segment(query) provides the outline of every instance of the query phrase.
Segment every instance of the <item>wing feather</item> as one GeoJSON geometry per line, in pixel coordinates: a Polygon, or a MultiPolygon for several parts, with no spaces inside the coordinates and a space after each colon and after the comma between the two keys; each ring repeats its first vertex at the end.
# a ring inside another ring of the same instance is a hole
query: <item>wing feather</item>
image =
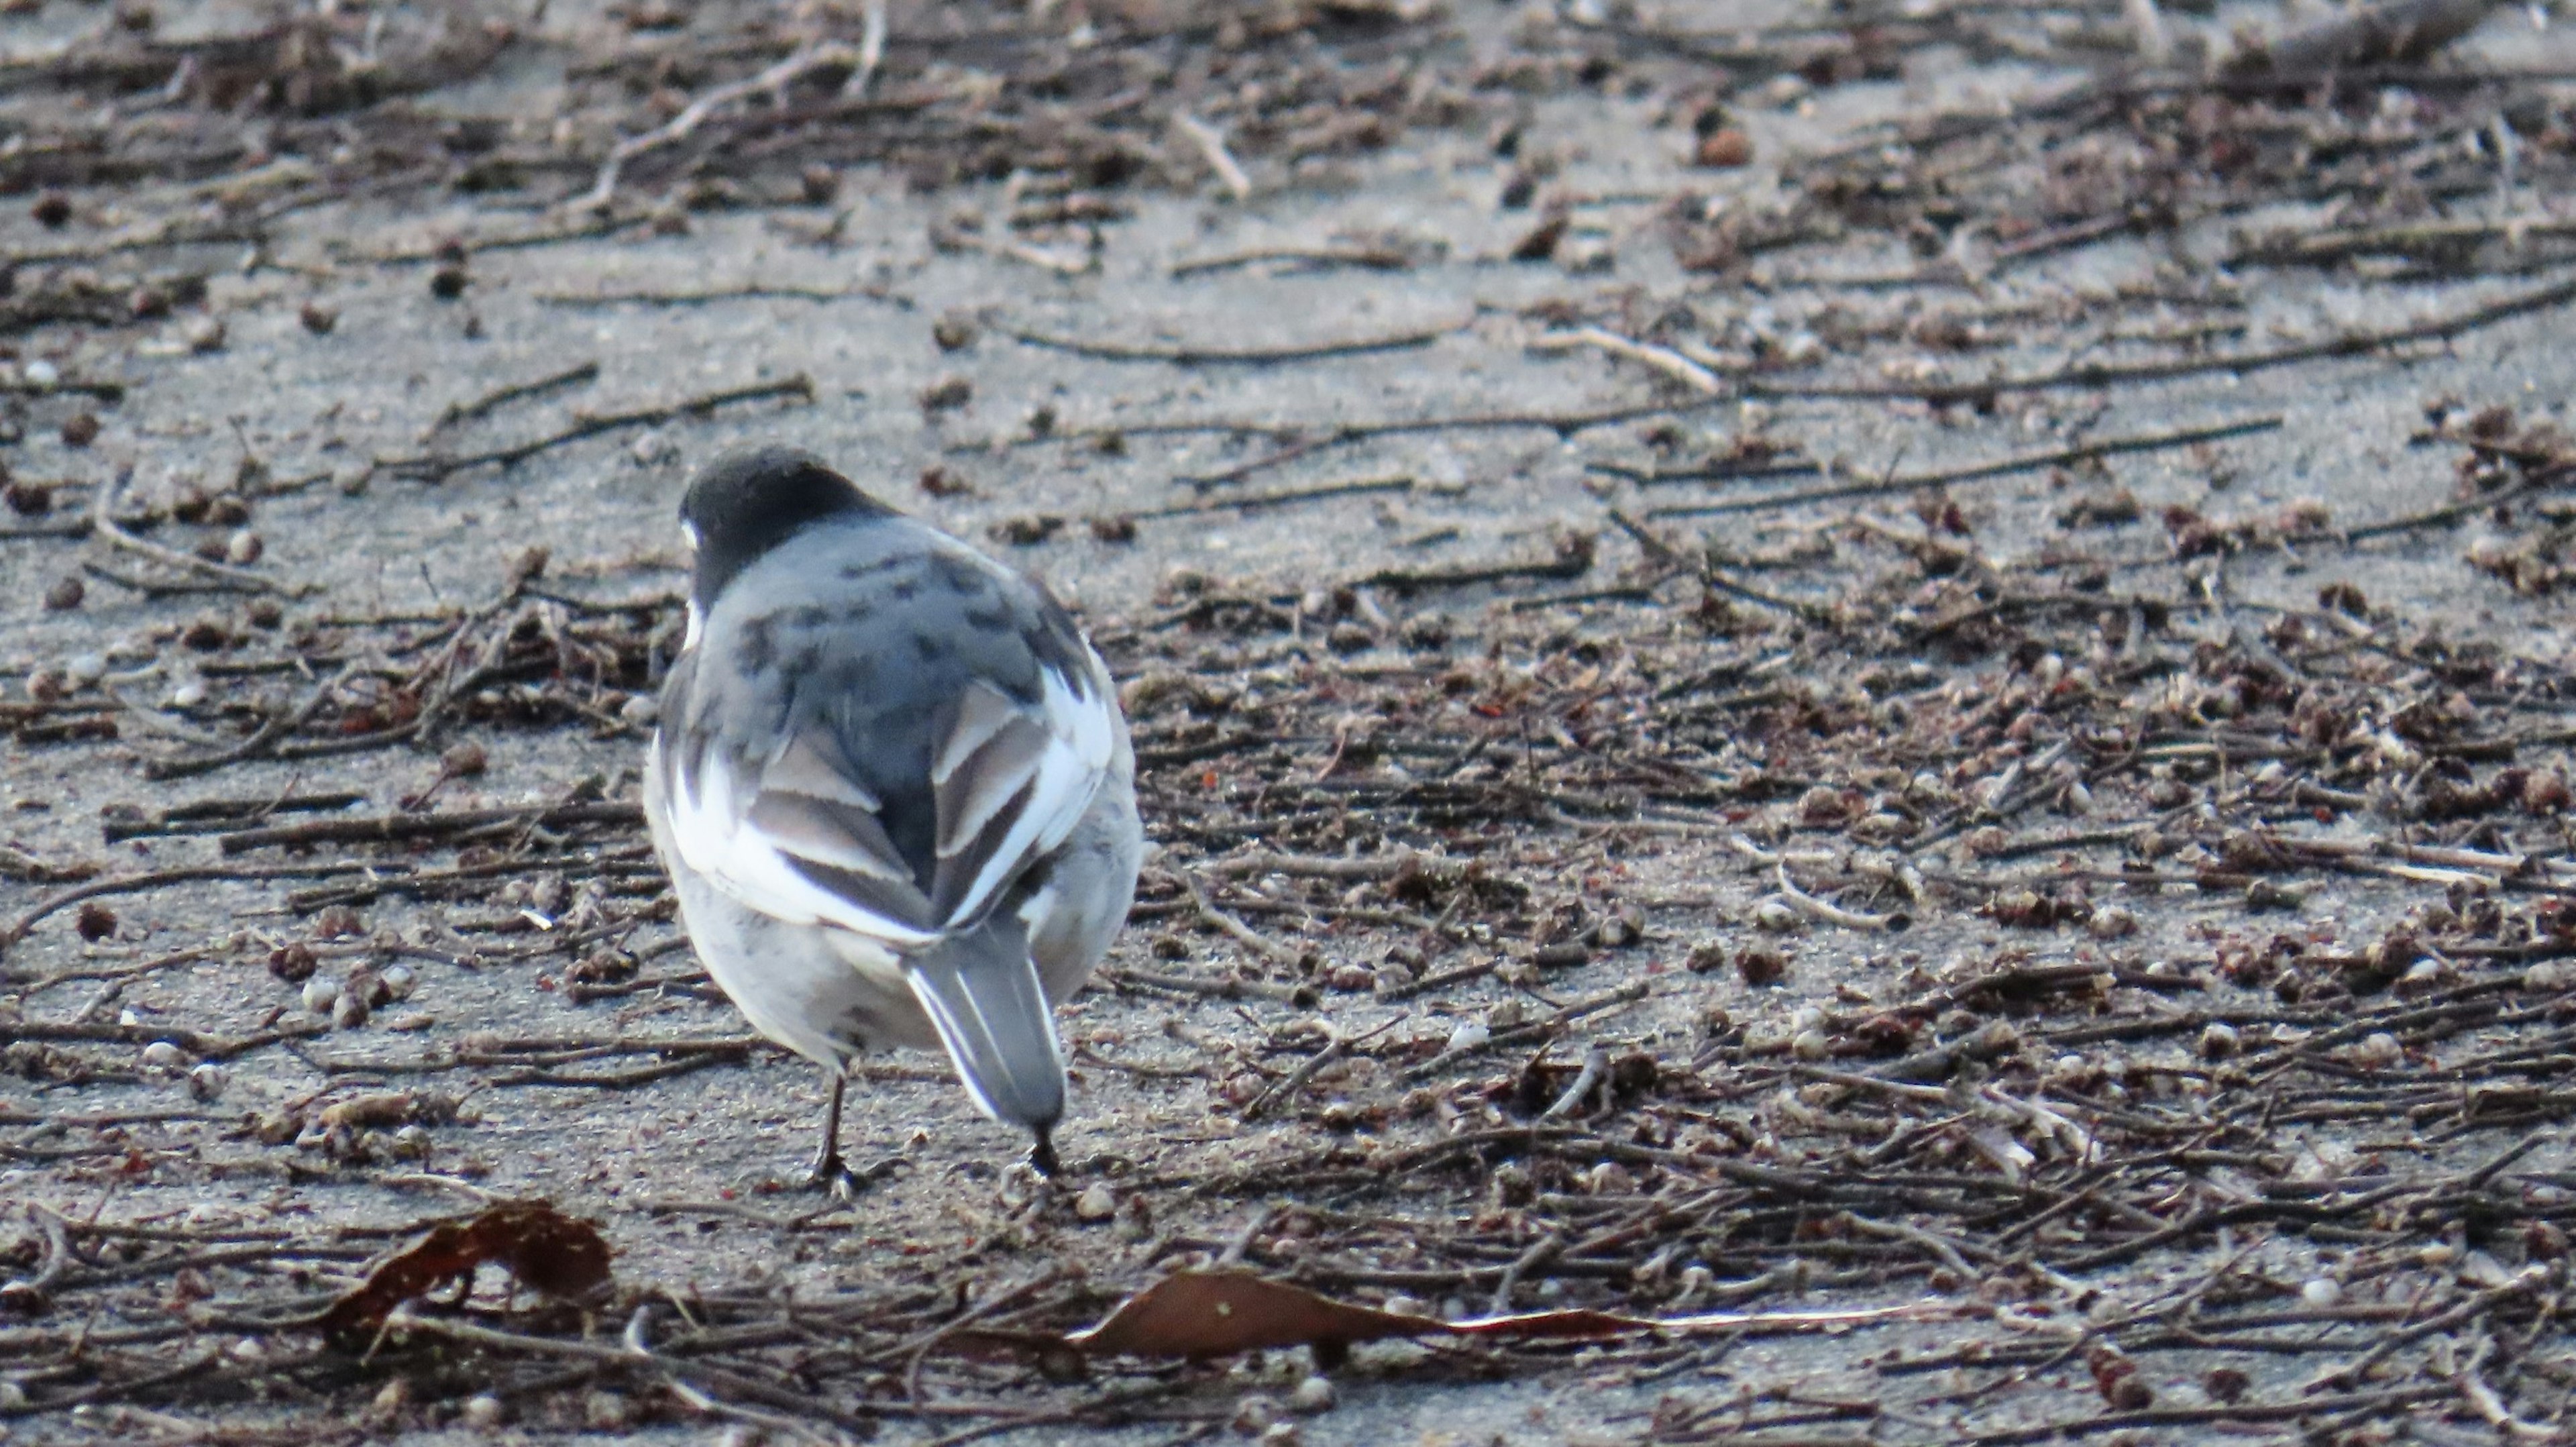
{"type": "Polygon", "coordinates": [[[970,685],[959,700],[957,713],[932,768],[931,777],[934,786],[946,785],[953,774],[1006,728],[1026,717],[1019,706],[1001,692],[983,683],[970,685]]]}
{"type": "Polygon", "coordinates": [[[1088,811],[1108,772],[1115,743],[1116,709],[1095,659],[1086,658],[1082,677],[1068,677],[1051,667],[1042,669],[1043,688],[1035,708],[1027,715],[1042,730],[1043,744],[1024,776],[1016,770],[1005,776],[1024,780],[975,834],[943,854],[931,890],[934,906],[945,920],[975,919],[1028,862],[1058,849],[1088,811]]]}
{"type": "Polygon", "coordinates": [[[1095,655],[1080,657],[1078,677],[1042,665],[1039,698],[1025,705],[979,683],[966,689],[932,755],[931,792],[937,816],[935,859],[907,862],[886,825],[878,796],[841,764],[842,749],[818,724],[794,736],[765,763],[734,758],[702,732],[685,727],[675,749],[658,740],[652,766],[663,772],[675,846],[691,868],[748,906],[782,919],[831,924],[899,946],[918,947],[980,922],[1026,865],[1060,847],[1090,807],[1108,771],[1115,745],[1115,707],[1095,655]]]}
{"type": "Polygon", "coordinates": [[[873,815],[881,812],[882,802],[871,792],[859,784],[837,760],[837,750],[830,754],[811,735],[801,734],[792,738],[762,773],[761,792],[795,795],[855,809],[873,815]]]}
{"type": "Polygon", "coordinates": [[[1012,719],[935,786],[938,811],[937,856],[944,861],[967,851],[998,817],[1014,807],[1038,772],[1053,741],[1043,723],[1025,714],[1012,719]]]}
{"type": "MultiPolygon", "coordinates": [[[[873,812],[808,793],[817,781],[790,768],[797,791],[765,789],[766,768],[746,782],[747,769],[703,738],[691,738],[677,751],[657,747],[652,766],[663,772],[672,843],[686,864],[721,890],[762,913],[794,923],[829,923],[894,945],[915,947],[940,938],[928,902],[873,812]],[[694,766],[675,766],[675,761],[694,757],[694,766]]],[[[864,797],[865,791],[849,780],[849,794],[864,797]]],[[[804,759],[820,759],[820,750],[806,749],[804,759]]]]}

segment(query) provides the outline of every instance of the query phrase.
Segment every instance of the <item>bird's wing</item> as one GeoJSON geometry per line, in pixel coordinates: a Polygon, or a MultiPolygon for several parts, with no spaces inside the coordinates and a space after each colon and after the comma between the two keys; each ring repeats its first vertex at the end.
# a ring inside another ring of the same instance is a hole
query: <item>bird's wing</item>
{"type": "Polygon", "coordinates": [[[714,732],[678,723],[672,738],[657,738],[653,766],[661,771],[674,845],[687,865],[743,904],[780,919],[833,924],[901,947],[925,945],[982,918],[1027,864],[1059,848],[1088,809],[1108,770],[1115,745],[1116,707],[1096,658],[1084,648],[1068,669],[1044,664],[1038,696],[1024,703],[983,682],[968,682],[934,719],[927,790],[936,816],[931,855],[909,859],[888,827],[885,804],[850,764],[846,750],[866,746],[866,739],[843,739],[818,715],[757,758],[729,748],[714,732]]]}

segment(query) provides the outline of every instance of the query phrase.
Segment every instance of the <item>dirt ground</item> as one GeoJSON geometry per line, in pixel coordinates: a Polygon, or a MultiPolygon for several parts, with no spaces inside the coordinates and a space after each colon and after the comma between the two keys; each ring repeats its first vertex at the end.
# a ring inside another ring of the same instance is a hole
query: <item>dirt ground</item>
{"type": "Polygon", "coordinates": [[[2576,49],[2543,5],[2270,6],[2067,4],[895,3],[879,44],[860,5],[9,2],[0,12],[0,1053],[0,1442],[395,1440],[1492,1443],[2541,1442],[2567,1440],[2576,998],[2570,624],[2576,49]],[[637,772],[685,576],[672,508],[694,466],[753,440],[812,447],[888,498],[1037,572],[1078,608],[1125,687],[1153,855],[1132,926],[1063,1022],[1077,1083],[1052,1182],[923,1055],[863,1066],[845,1142],[873,1179],[848,1203],[796,1188],[824,1095],[812,1068],[755,1039],[690,958],[638,820],[637,772]],[[1583,1307],[1688,1326],[1278,1347],[1206,1361],[1076,1350],[1063,1337],[1154,1282],[1216,1269],[1443,1321],[1583,1307]],[[530,1200],[591,1224],[614,1279],[580,1292],[584,1230],[497,1245],[466,1298],[369,1267],[431,1225],[530,1200]]]}

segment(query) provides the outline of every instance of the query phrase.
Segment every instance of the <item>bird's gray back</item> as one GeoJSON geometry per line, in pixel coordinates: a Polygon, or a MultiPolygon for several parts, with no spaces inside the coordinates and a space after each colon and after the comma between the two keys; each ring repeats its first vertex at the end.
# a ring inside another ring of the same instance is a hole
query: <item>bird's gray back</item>
{"type": "Polygon", "coordinates": [[[931,776],[933,751],[945,737],[969,684],[987,683],[1025,706],[1037,706],[1051,670],[1083,697],[1094,687],[1087,647],[1066,610],[1033,583],[998,567],[933,529],[901,516],[858,516],[807,529],[735,577],[706,619],[693,678],[673,678],[689,696],[673,699],[683,729],[756,771],[770,747],[793,734],[836,744],[840,757],[827,760],[880,801],[879,822],[925,889],[936,865],[937,811],[931,776]]]}

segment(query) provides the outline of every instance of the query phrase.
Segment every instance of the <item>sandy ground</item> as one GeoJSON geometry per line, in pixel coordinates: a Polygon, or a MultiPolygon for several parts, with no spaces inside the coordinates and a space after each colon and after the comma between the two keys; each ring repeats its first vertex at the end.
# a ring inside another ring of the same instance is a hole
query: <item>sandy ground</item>
{"type": "MultiPolygon", "coordinates": [[[[1402,660],[1404,630],[1437,628],[1455,665],[1532,666],[1571,637],[1831,676],[1793,633],[1743,640],[1694,633],[1673,593],[1517,608],[1528,597],[1652,585],[1660,569],[1608,516],[1732,495],[1722,486],[1643,486],[1597,469],[1686,453],[1783,438],[1843,481],[1944,469],[2106,437],[2278,418],[2277,426],[2209,446],[2111,459],[2076,483],[2036,470],[1953,489],[1974,549],[2007,572],[2057,547],[2070,492],[2127,488],[2151,521],[2120,536],[2117,588],[2191,596],[2153,518],[2170,506],[2251,519],[2315,500],[2346,528],[2451,502],[2458,448],[2412,444],[2436,398],[2562,421],[2576,365],[2563,305],[2427,344],[2253,372],[2008,395],[1991,411],[1872,399],[1697,397],[1628,360],[1529,344],[1563,315],[1635,336],[1678,307],[1709,337],[1830,331],[1820,314],[1894,320],[1894,340],[1837,345],[1816,376],[1907,376],[1903,319],[1942,309],[2005,318],[1948,375],[2035,374],[2102,353],[2100,328],[2039,321],[2130,284],[2205,287],[2245,229],[2317,220],[2302,206],[2070,248],[1960,288],[1854,289],[1794,284],[1914,266],[1903,244],[1865,232],[1760,256],[1748,276],[1684,271],[1660,217],[1682,189],[1751,209],[1780,194],[1780,167],[1875,120],[2063,85],[2079,71],[1937,48],[1905,56],[1904,75],[1736,109],[1755,164],[1697,168],[1668,87],[1553,87],[1511,99],[1521,161],[1497,158],[1490,125],[1411,131],[1387,149],[1294,170],[1252,160],[1253,195],[1135,186],[1077,275],[941,236],[1008,237],[1009,183],[914,188],[900,175],[852,168],[826,204],[693,213],[680,230],[473,250],[461,297],[434,296],[432,246],[545,228],[548,212],[406,194],[322,203],[277,220],[254,266],[236,245],[156,252],[159,264],[213,268],[204,303],[142,324],[28,330],[14,344],[64,377],[121,380],[121,402],[22,394],[13,475],[64,483],[57,521],[119,477],[136,508],[225,487],[254,458],[246,521],[151,531],[171,547],[253,530],[257,573],[295,591],[265,628],[236,593],[151,596],[90,575],[76,609],[45,602],[87,559],[147,568],[96,538],[0,540],[0,690],[11,700],[94,654],[132,705],[114,741],[12,742],[0,759],[0,838],[16,862],[124,873],[341,858],[348,846],[224,854],[209,836],[101,841],[118,810],[353,791],[350,816],[390,814],[435,783],[441,811],[631,800],[642,746],[624,682],[587,717],[515,724],[506,701],[414,748],[236,764],[207,779],[151,780],[142,766],[248,727],[164,701],[202,673],[219,696],[284,708],[319,680],[205,671],[337,618],[378,644],[503,598],[512,558],[546,549],[540,592],[653,606],[684,581],[671,510],[691,468],[741,442],[808,446],[908,508],[1031,568],[1076,604],[1124,677],[1193,670],[1255,692],[1302,694],[1281,766],[1322,779],[1350,737],[1402,733],[1331,704],[1402,660]],[[1598,539],[1582,579],[1370,590],[1364,639],[1328,642],[1330,598],[1286,640],[1195,639],[1169,622],[1194,592],[1287,600],[1370,577],[1543,560],[1573,533],[1598,539]],[[592,416],[801,376],[806,394],[727,405],[425,480],[381,462],[535,436],[592,416]],[[1178,421],[1305,430],[1409,418],[1563,417],[1664,404],[1664,417],[1589,426],[1452,426],[1345,441],[1204,492],[1184,481],[1254,461],[1273,445],[1242,430],[1156,435],[1178,421]],[[1510,260],[1541,213],[1497,204],[1515,171],[1544,155],[1573,226],[1552,260],[1510,260]],[[1193,260],[1355,238],[1403,251],[1401,271],[1262,263],[1191,272],[1193,260]],[[1061,342],[1192,352],[1341,347],[1377,338],[1402,344],[1264,364],[1087,356],[1061,342]],[[444,408],[580,367],[582,380],[441,430],[444,408]],[[1265,508],[1154,515],[1210,497],[1372,483],[1374,488],[1265,508]],[[243,641],[204,653],[179,632],[205,615],[243,641]],[[463,742],[488,762],[442,784],[442,752],[463,742]],[[992,539],[1042,514],[1063,523],[1025,547],[992,539]],[[63,421],[86,408],[101,431],[72,448],[63,421]]],[[[266,961],[317,926],[285,897],[313,879],[209,879],[118,896],[95,941],[59,911],[0,956],[0,1042],[21,1022],[124,1023],[116,1039],[64,1045],[81,1069],[0,1081],[0,1198],[69,1217],[287,1231],[405,1224],[461,1205],[431,1174],[598,1219],[627,1291],[891,1292],[924,1284],[977,1300],[1077,1262],[1106,1296],[1308,1206],[1467,1220],[1478,1189],[1299,1187],[1351,1140],[1327,1106],[1400,1097],[1402,1059],[1324,1077],[1310,1100],[1248,1123],[1226,1082],[1250,1058],[1274,1081],[1333,1031],[1441,1047],[1461,1027],[1644,983],[1644,999],[1565,1034],[1558,1061],[1597,1045],[1693,1071],[1716,1009],[1750,1035],[1794,1031],[1800,1009],[1897,999],[2014,944],[2037,960],[2204,966],[2240,902],[2176,889],[2135,902],[2139,933],[2105,945],[2075,926],[2025,935],[1939,896],[1897,937],[1811,926],[1782,940],[1784,988],[1680,968],[1696,948],[1741,951],[1774,877],[1728,846],[1728,827],[1672,825],[1599,848],[1596,830],[1487,829],[1496,869],[1552,904],[1636,908],[1644,943],[1399,1000],[1337,990],[1233,999],[1101,986],[1064,1012],[1080,1060],[1066,1184],[1040,1187],[929,1059],[892,1060],[853,1090],[852,1153],[905,1163],[846,1210],[780,1229],[826,1203],[779,1191],[807,1150],[822,1083],[769,1047],[618,1089],[513,1082],[523,1063],[457,1063],[498,1040],[735,1039],[742,1023],[689,974],[651,891],[364,900],[323,967],[402,963],[416,983],[367,1022],[226,1057],[218,1085],[140,1052],[169,1028],[229,1036],[316,1019],[266,961]],[[574,1004],[575,957],[494,919],[561,918],[585,901],[625,924],[603,942],[675,987],[574,1004]],[[363,1092],[451,1091],[462,1105],[357,1143],[263,1139],[256,1124],[363,1092]],[[62,1129],[44,1116],[141,1112],[171,1118],[62,1129]],[[1095,1181],[1121,1205],[1108,1222],[1074,1209],[1095,1181]],[[196,949],[204,956],[114,981],[99,973],[196,949]]],[[[1976,1313],[1845,1333],[1721,1339],[1645,1364],[1628,1349],[1480,1355],[1371,1348],[1299,1429],[1308,1443],[1717,1441],[1716,1404],[1774,1419],[1818,1403],[1879,1403],[1742,1440],[1937,1442],[2108,1411],[2080,1357],[1990,1396],[1991,1370],[1887,1375],[1880,1363],[2042,1333],[2050,1310],[2104,1320],[2167,1298],[2236,1250],[2290,1292],[2362,1249],[2285,1233],[2145,1256],[2085,1280],[2019,1325],[1976,1313]]],[[[2548,679],[2569,668],[2568,613],[2465,564],[2480,536],[2524,537],[2525,519],[2480,517],[2365,543],[2249,547],[2224,573],[2239,619],[2314,608],[2321,586],[2350,583],[2408,627],[2498,645],[2548,679]]],[[[2558,275],[2414,281],[2292,268],[2236,272],[2235,347],[2459,313],[2558,275]]],[[[474,1440],[452,1392],[369,1417],[368,1388],[131,1417],[0,1416],[8,1441],[135,1439],[211,1423],[299,1442],[350,1432],[474,1440]]],[[[1713,557],[1784,560],[1739,576],[1804,601],[1858,598],[1906,555],[1840,523],[1856,507],[1921,533],[1902,499],[1778,509],[1711,521],[1713,557]]],[[[689,1414],[649,1392],[512,1395],[503,1433],[692,1441],[769,1429],[689,1414]]],[[[1246,1393],[1286,1396],[1307,1368],[1287,1353],[1204,1373],[1172,1421],[1030,1424],[1020,1439],[1158,1442],[1218,1431],[1246,1393]]],[[[1263,975],[1273,962],[1164,893],[1112,956],[1125,977],[1263,975]]],[[[2440,887],[2332,876],[2265,928],[2365,941],[2440,887]]],[[[533,52],[424,106],[544,114],[586,18],[554,15],[533,52]]],[[[1214,857],[1195,760],[1148,764],[1147,815],[1175,870],[1214,857]]],[[[1410,930],[1244,915],[1335,968],[1376,969],[1410,930]]],[[[1926,1300],[1918,1273],[1751,1296],[1746,1307],[1842,1309],[1926,1300]]],[[[2563,69],[2567,42],[2502,15],[2452,59],[2563,69]]],[[[1504,53],[1520,15],[1471,0],[1444,41],[1470,57],[1504,53]]],[[[2158,1404],[2207,1407],[2206,1360],[2147,1358],[2158,1404]]],[[[988,1367],[941,1392],[1061,1407],[1028,1373],[988,1367]]],[[[2422,1149],[2405,1168],[2454,1171],[2519,1139],[2501,1130],[2422,1149]]],[[[1534,1270],[1516,1305],[1599,1300],[1612,1284],[1534,1270]]],[[[23,54],[96,18],[57,0],[7,38],[23,54]]],[[[1536,937],[1503,926],[1430,967],[1529,957],[1536,937]]],[[[2278,1148],[2353,1159],[2349,1124],[2288,1129],[2278,1148]]],[[[2256,1357],[2257,1396],[2295,1395],[2315,1361],[2256,1357]]],[[[892,1414],[879,1441],[927,1441],[976,1422],[892,1414]]],[[[1450,1316],[1486,1307],[1491,1278],[1422,1296],[1450,1316]]],[[[65,885],[0,880],[1,924],[65,885]]],[[[2178,326],[2201,313],[2154,304],[2118,310],[2117,326],[2178,326]]],[[[2548,1130],[2517,1171],[2571,1170],[2562,1134],[2548,1130]]],[[[12,202],[0,245],[59,243],[12,202]]],[[[1929,654],[1941,676],[1999,676],[2006,662],[1929,654]]],[[[2208,1426],[2138,1424],[2130,1440],[2201,1440],[2208,1426]]],[[[2417,1440],[2495,1440],[2472,1415],[2417,1440]]],[[[1711,1101],[1757,1056],[1720,1052],[1711,1101]]],[[[229,1301],[286,1283],[257,1274],[214,1288],[229,1301]]],[[[2545,733],[2554,695],[2538,689],[2517,719],[2545,733]]],[[[453,841],[422,844],[414,863],[457,863],[453,841]]],[[[1528,1052],[1477,1066],[1507,1080],[1528,1052]]]]}

